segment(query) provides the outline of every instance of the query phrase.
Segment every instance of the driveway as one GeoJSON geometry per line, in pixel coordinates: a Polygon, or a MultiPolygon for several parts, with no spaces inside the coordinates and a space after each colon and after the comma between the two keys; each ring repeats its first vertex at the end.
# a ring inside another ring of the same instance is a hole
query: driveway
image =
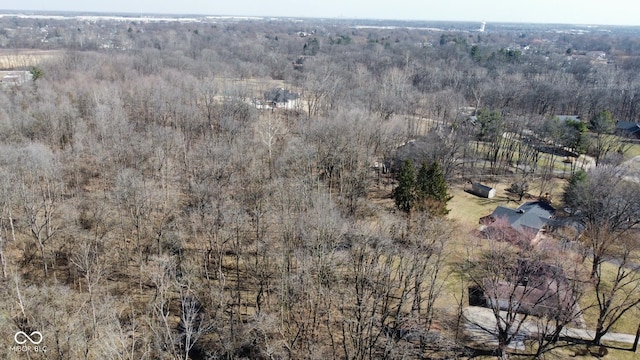
{"type": "MultiPolygon", "coordinates": [[[[471,306],[463,309],[464,331],[468,338],[471,344],[484,348],[497,348],[498,345],[496,333],[496,321],[492,310],[488,308],[471,306]]],[[[535,337],[538,335],[540,329],[532,317],[528,317],[522,325],[519,333],[508,348],[515,350],[525,350],[524,340],[535,337]]],[[[561,333],[561,337],[565,337],[584,340],[588,341],[593,339],[595,335],[594,331],[574,328],[565,328],[561,333]]],[[[618,333],[608,333],[601,339],[604,341],[609,341],[629,344],[633,344],[635,340],[635,335],[618,333]]]]}

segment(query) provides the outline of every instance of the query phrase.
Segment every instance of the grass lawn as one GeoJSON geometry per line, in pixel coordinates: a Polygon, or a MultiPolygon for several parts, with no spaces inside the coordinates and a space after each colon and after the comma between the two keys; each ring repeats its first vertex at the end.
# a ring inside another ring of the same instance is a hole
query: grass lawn
{"type": "Polygon", "coordinates": [[[518,203],[508,197],[505,190],[508,185],[502,184],[488,184],[496,188],[497,196],[492,199],[482,198],[464,190],[471,186],[456,186],[451,188],[450,192],[453,197],[448,204],[448,208],[450,209],[449,218],[457,221],[469,229],[477,226],[480,218],[487,215],[491,214],[497,206],[502,206],[517,207],[518,203]]]}
{"type": "MultiPolygon", "coordinates": [[[[592,287],[588,287],[586,292],[580,302],[581,307],[584,309],[584,318],[588,329],[592,330],[595,329],[598,315],[597,302],[596,295],[592,289],[592,287]]],[[[613,327],[611,331],[614,332],[629,334],[635,334],[640,322],[640,309],[636,306],[627,312],[613,327]]],[[[617,266],[607,263],[603,264],[603,275],[604,281],[609,282],[614,278],[617,270],[617,266]]],[[[621,290],[619,296],[623,295],[621,290]]]]}
{"type": "MultiPolygon", "coordinates": [[[[467,307],[468,303],[466,288],[469,284],[465,283],[456,272],[457,267],[471,254],[481,250],[488,246],[487,242],[474,236],[474,232],[479,226],[479,218],[491,214],[497,206],[504,206],[515,209],[524,202],[533,201],[540,192],[548,192],[552,194],[553,204],[556,208],[562,208],[561,200],[566,180],[554,178],[543,187],[538,178],[529,179],[530,184],[529,197],[517,202],[517,196],[505,191],[513,180],[508,178],[495,177],[503,180],[496,182],[487,182],[486,185],[494,187],[497,191],[495,199],[488,199],[477,196],[467,191],[471,186],[467,184],[450,185],[450,193],[453,197],[448,204],[450,211],[448,218],[454,221],[456,230],[447,245],[447,265],[442,274],[445,278],[441,295],[436,301],[435,306],[438,312],[452,319],[455,314],[462,296],[462,305],[467,307]]],[[[374,189],[370,195],[374,203],[387,211],[394,210],[393,200],[389,196],[394,186],[383,182],[381,186],[374,189]]],[[[640,310],[634,309],[617,323],[612,332],[635,334],[640,316],[640,310]]],[[[594,304],[596,299],[590,287],[581,302],[581,306],[586,310],[584,318],[588,329],[594,329],[597,317],[597,312],[595,308],[588,308],[590,304],[594,304]]],[[[545,355],[545,359],[565,359],[573,356],[576,350],[584,348],[584,345],[573,345],[557,349],[545,355]]],[[[625,359],[640,359],[640,355],[624,350],[609,349],[609,354],[606,358],[625,359]]],[[[605,271],[612,275],[614,270],[612,265],[608,264],[605,271]]],[[[630,348],[631,344],[620,344],[620,348],[630,348]]],[[[528,357],[511,356],[515,359],[528,357]]]]}
{"type": "Polygon", "coordinates": [[[449,218],[457,221],[465,228],[470,230],[478,227],[479,218],[491,214],[497,206],[503,206],[515,209],[524,203],[530,201],[534,201],[539,194],[547,192],[551,194],[553,200],[552,205],[559,208],[566,181],[561,179],[554,178],[546,184],[544,189],[541,189],[541,182],[536,180],[531,180],[530,183],[529,197],[525,197],[522,201],[518,202],[518,196],[511,194],[506,190],[510,187],[510,183],[499,182],[487,183],[485,185],[490,186],[496,189],[496,196],[491,199],[480,197],[468,192],[470,185],[455,185],[450,188],[450,193],[453,197],[448,204],[448,208],[450,209],[449,218]]]}
{"type": "Polygon", "coordinates": [[[640,156],[640,144],[637,143],[629,144],[629,145],[627,149],[624,153],[624,158],[625,160],[629,160],[637,156],[640,156]]]}
{"type": "MultiPolygon", "coordinates": [[[[450,210],[449,218],[455,221],[459,224],[456,238],[450,242],[449,270],[454,270],[457,264],[461,263],[467,255],[467,251],[476,251],[487,245],[480,239],[474,238],[471,232],[479,226],[478,222],[479,218],[488,215],[498,206],[504,206],[515,208],[519,205],[516,198],[505,190],[510,185],[502,183],[490,183],[497,191],[496,197],[492,199],[481,198],[466,191],[471,185],[455,185],[450,188],[450,193],[454,196],[447,206],[450,210]]],[[[456,305],[466,290],[459,277],[453,271],[446,280],[442,295],[436,303],[439,308],[451,313],[455,311],[456,305]]],[[[631,310],[613,327],[612,332],[635,334],[640,320],[640,309],[636,308],[631,310]]],[[[585,309],[584,318],[588,329],[594,329],[597,318],[597,309],[588,306],[596,303],[595,293],[589,287],[580,305],[585,309]]],[[[585,345],[573,345],[557,349],[545,355],[545,359],[565,359],[573,356],[577,349],[583,349],[585,345]]],[[[546,188],[550,189],[556,207],[561,207],[560,200],[566,180],[554,179],[546,188]]],[[[623,350],[610,349],[607,358],[618,359],[640,359],[640,354],[623,350]]],[[[615,275],[615,267],[610,264],[605,264],[605,277],[610,278],[615,275]]],[[[530,194],[537,195],[540,190],[540,185],[532,180],[530,194]]],[[[632,344],[606,344],[623,348],[630,348],[632,344]]],[[[527,357],[512,356],[513,360],[527,357]]],[[[531,200],[523,199],[523,203],[531,200]]],[[[466,307],[467,299],[463,299],[466,307]]],[[[592,358],[590,355],[582,358],[592,358]]]]}
{"type": "MultiPolygon", "coordinates": [[[[563,162],[568,158],[562,155],[554,155],[540,150],[537,162],[538,174],[549,168],[550,162],[553,161],[551,168],[555,173],[557,175],[569,176],[571,173],[571,164],[563,162]]],[[[485,158],[490,151],[490,147],[489,144],[482,142],[470,142],[470,148],[475,152],[475,156],[479,159],[485,158]]],[[[593,161],[588,159],[583,155],[578,159],[571,158],[578,163],[578,168],[582,165],[589,166],[589,162],[593,161]]],[[[519,151],[515,150],[512,160],[512,165],[516,165],[520,156],[519,151]]],[[[516,139],[507,140],[507,141],[516,142],[520,141],[516,139]]],[[[500,154],[508,147],[505,145],[500,152],[500,154]]],[[[515,169],[513,166],[508,167],[514,171],[521,171],[515,169]]],[[[640,145],[638,145],[638,150],[640,153],[640,145]]]]}
{"type": "MultiPolygon", "coordinates": [[[[543,359],[550,360],[564,360],[569,358],[584,359],[596,359],[596,357],[590,355],[584,356],[575,356],[576,351],[579,349],[584,349],[586,345],[573,345],[556,349],[549,352],[544,355],[543,359]]],[[[607,359],[626,360],[635,360],[640,359],[640,353],[636,352],[635,354],[630,351],[619,350],[608,348],[608,354],[603,358],[607,359]]],[[[508,359],[519,360],[532,359],[532,356],[512,355],[508,359]]],[[[481,357],[474,357],[474,359],[481,359],[483,360],[496,359],[496,356],[483,356],[481,357]]],[[[626,346],[630,348],[630,344],[626,344],[622,347],[626,346]]]]}

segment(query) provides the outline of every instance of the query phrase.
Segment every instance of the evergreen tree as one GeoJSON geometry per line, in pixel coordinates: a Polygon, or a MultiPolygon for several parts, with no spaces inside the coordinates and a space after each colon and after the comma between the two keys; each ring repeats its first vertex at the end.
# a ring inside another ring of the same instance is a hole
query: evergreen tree
{"type": "Polygon", "coordinates": [[[30,71],[30,73],[32,77],[32,81],[35,81],[42,77],[44,74],[42,70],[40,68],[36,67],[32,67],[30,71]]]}
{"type": "Polygon", "coordinates": [[[413,162],[409,159],[404,161],[397,178],[398,182],[398,186],[394,189],[393,195],[397,208],[407,213],[415,208],[421,211],[426,211],[432,216],[442,216],[446,215],[450,212],[446,207],[448,201],[453,197],[449,195],[447,185],[444,174],[438,162],[434,162],[428,167],[424,162],[421,166],[416,177],[413,162]]]}
{"type": "Polygon", "coordinates": [[[413,163],[410,159],[404,161],[397,178],[398,182],[398,186],[393,190],[393,195],[397,208],[409,214],[415,203],[415,171],[413,163]]]}
{"type": "Polygon", "coordinates": [[[435,216],[443,216],[449,214],[449,209],[445,208],[447,204],[452,198],[448,191],[448,188],[444,174],[438,162],[433,162],[426,172],[429,180],[427,195],[427,202],[429,205],[429,212],[435,216]]]}
{"type": "Polygon", "coordinates": [[[416,189],[417,203],[420,210],[428,211],[431,216],[442,216],[446,215],[450,212],[446,207],[447,202],[452,198],[449,194],[444,174],[438,162],[433,162],[428,168],[424,162],[421,167],[416,182],[416,189]]]}
{"type": "Polygon", "coordinates": [[[579,202],[582,194],[585,190],[584,188],[587,182],[587,174],[584,170],[580,169],[574,173],[569,180],[568,184],[565,188],[565,192],[563,198],[566,207],[572,208],[576,206],[579,202]]]}
{"type": "Polygon", "coordinates": [[[616,124],[616,122],[611,113],[607,110],[604,110],[592,117],[589,122],[589,129],[598,135],[605,134],[610,134],[614,132],[616,124]]]}
{"type": "Polygon", "coordinates": [[[500,112],[496,111],[492,111],[485,109],[480,109],[477,114],[477,121],[480,125],[480,131],[477,136],[478,140],[483,141],[495,142],[502,134],[504,129],[504,120],[500,112]]]}
{"type": "Polygon", "coordinates": [[[416,197],[418,202],[423,202],[429,196],[431,188],[431,182],[430,178],[429,169],[426,164],[427,163],[422,163],[417,175],[415,187],[416,189],[416,197]]]}
{"type": "Polygon", "coordinates": [[[587,136],[587,128],[586,124],[581,121],[566,120],[565,124],[565,128],[563,134],[564,142],[567,146],[575,151],[580,154],[584,154],[587,150],[589,145],[589,140],[587,136]]]}

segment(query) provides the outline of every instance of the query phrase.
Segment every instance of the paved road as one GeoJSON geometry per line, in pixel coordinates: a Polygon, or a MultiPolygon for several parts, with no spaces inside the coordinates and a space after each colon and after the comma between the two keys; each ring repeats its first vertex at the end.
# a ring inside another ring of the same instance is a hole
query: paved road
{"type": "MultiPolygon", "coordinates": [[[[496,326],[496,322],[492,310],[487,308],[470,306],[463,309],[463,315],[465,323],[465,332],[471,340],[474,343],[489,347],[493,347],[498,345],[495,332],[496,326]]],[[[537,335],[539,331],[538,326],[535,321],[529,320],[525,320],[522,325],[520,333],[510,345],[509,348],[516,350],[525,350],[524,340],[537,335]]],[[[564,328],[560,336],[591,341],[594,337],[594,332],[590,330],[571,328],[564,328]]],[[[635,335],[618,333],[608,333],[603,338],[604,341],[612,341],[622,343],[633,344],[635,339],[635,335]]]]}
{"type": "MultiPolygon", "coordinates": [[[[590,330],[579,329],[571,328],[567,328],[562,331],[561,336],[563,336],[580,339],[587,340],[591,340],[595,337],[595,332],[590,330]]],[[[612,341],[622,343],[633,344],[635,340],[635,335],[619,333],[608,333],[602,337],[602,341],[612,341]]]]}

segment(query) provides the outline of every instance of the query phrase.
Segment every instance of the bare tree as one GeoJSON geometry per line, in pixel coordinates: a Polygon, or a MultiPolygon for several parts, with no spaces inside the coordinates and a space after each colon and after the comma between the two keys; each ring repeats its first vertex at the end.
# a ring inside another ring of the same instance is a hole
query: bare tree
{"type": "Polygon", "coordinates": [[[267,147],[268,161],[269,178],[273,178],[274,158],[273,153],[277,142],[286,134],[287,130],[283,123],[281,118],[278,117],[276,113],[271,112],[271,113],[261,116],[257,124],[257,130],[262,142],[267,147]]]}
{"type": "MultiPolygon", "coordinates": [[[[496,338],[497,344],[495,351],[497,356],[504,359],[508,358],[509,348],[517,339],[522,337],[524,332],[530,330],[525,327],[526,320],[533,315],[541,315],[555,307],[559,307],[557,298],[562,296],[559,284],[561,280],[556,274],[559,270],[544,263],[542,254],[531,249],[522,252],[508,243],[504,242],[498,242],[490,237],[489,249],[466,261],[463,266],[462,270],[477,290],[483,297],[494,318],[495,324],[478,323],[471,319],[467,320],[496,338]]],[[[573,309],[563,309],[562,311],[573,311],[573,309]]]]}
{"type": "MultiPolygon", "coordinates": [[[[383,358],[392,358],[398,356],[417,356],[429,346],[436,354],[440,349],[437,344],[433,344],[430,336],[438,336],[431,333],[437,312],[435,305],[448,273],[441,269],[446,257],[444,245],[450,230],[447,225],[435,223],[425,219],[424,230],[429,229],[428,235],[411,237],[403,243],[399,233],[389,234],[397,239],[398,243],[390,242],[386,239],[366,236],[355,237],[346,260],[352,270],[344,277],[345,287],[340,290],[339,300],[337,305],[340,311],[340,331],[342,335],[342,356],[360,359],[383,358]]],[[[405,222],[397,219],[396,227],[405,222]]]]}
{"type": "Polygon", "coordinates": [[[147,253],[144,248],[146,240],[150,238],[149,219],[152,208],[149,200],[150,194],[149,186],[140,173],[132,169],[124,169],[118,176],[115,189],[115,199],[121,208],[122,235],[123,241],[131,235],[135,240],[135,250],[137,254],[137,260],[140,271],[140,287],[142,283],[142,267],[144,260],[144,254],[147,253]],[[129,222],[129,226],[124,226],[125,219],[129,222]],[[127,229],[132,233],[129,234],[124,233],[127,229]]]}
{"type": "Polygon", "coordinates": [[[15,207],[16,196],[14,187],[17,181],[15,176],[3,170],[0,174],[2,181],[0,184],[0,193],[3,199],[0,214],[0,262],[2,269],[3,279],[7,280],[7,264],[9,260],[5,251],[5,248],[8,242],[16,242],[16,235],[12,207],[15,207]]]}
{"type": "MultiPolygon", "coordinates": [[[[554,276],[554,278],[558,286],[553,296],[559,305],[558,307],[550,308],[540,316],[535,319],[536,328],[537,332],[532,336],[537,346],[535,356],[539,358],[544,354],[558,347],[563,346],[561,339],[563,330],[569,326],[580,327],[584,326],[584,310],[580,304],[584,299],[584,294],[588,291],[587,270],[580,262],[576,255],[569,252],[564,252],[562,256],[555,259],[550,259],[549,262],[557,272],[554,276]]],[[[557,248],[556,251],[561,252],[557,248]]]]}
{"type": "Polygon", "coordinates": [[[172,295],[175,288],[176,265],[174,260],[166,256],[154,258],[145,268],[145,272],[155,289],[155,295],[149,304],[149,312],[146,318],[152,339],[155,353],[160,354],[164,352],[171,354],[174,358],[178,358],[178,353],[176,348],[178,335],[174,326],[176,320],[170,309],[171,303],[173,299],[172,295]]]}
{"type": "Polygon", "coordinates": [[[96,303],[101,295],[99,291],[101,283],[104,281],[104,277],[108,274],[108,270],[100,256],[100,252],[98,243],[90,240],[81,243],[71,260],[85,279],[85,285],[88,293],[91,310],[92,326],[92,337],[95,339],[98,335],[98,320],[97,316],[96,303]]]}
{"type": "Polygon", "coordinates": [[[207,318],[202,306],[200,302],[188,288],[186,289],[182,289],[180,298],[181,308],[180,324],[179,325],[181,332],[180,336],[182,339],[180,346],[183,350],[184,354],[184,359],[187,360],[190,358],[189,354],[199,339],[210,331],[215,324],[207,318]]]}
{"type": "Polygon", "coordinates": [[[610,262],[613,266],[614,273],[612,279],[604,270],[604,261],[597,264],[595,275],[592,281],[597,300],[596,309],[598,315],[593,343],[599,345],[603,336],[609,332],[615,324],[640,303],[640,259],[635,252],[638,240],[637,233],[631,234],[599,234],[602,236],[617,237],[615,254],[610,262]]]}
{"type": "Polygon", "coordinates": [[[214,79],[206,78],[199,82],[200,85],[199,90],[200,92],[195,94],[196,98],[195,103],[206,118],[209,127],[214,133],[218,131],[215,119],[217,104],[216,96],[218,95],[219,89],[214,79]]]}
{"type": "Polygon", "coordinates": [[[22,150],[21,160],[25,165],[23,169],[18,172],[20,180],[19,191],[22,201],[22,209],[26,219],[27,232],[37,243],[40,253],[45,276],[48,276],[48,264],[45,252],[45,246],[58,232],[60,228],[57,212],[59,208],[62,189],[62,185],[58,177],[57,168],[53,154],[46,147],[34,144],[22,150]]]}
{"type": "Polygon", "coordinates": [[[615,129],[615,121],[612,115],[608,110],[604,110],[589,119],[589,129],[595,134],[595,138],[592,142],[591,147],[591,151],[594,155],[596,166],[600,164],[603,158],[609,153],[621,147],[620,139],[616,136],[612,135],[615,129]]]}
{"type": "Polygon", "coordinates": [[[640,200],[637,183],[624,180],[624,172],[622,168],[609,166],[599,166],[586,173],[586,177],[582,178],[581,172],[576,174],[565,190],[565,204],[571,209],[572,217],[584,225],[585,233],[581,240],[590,252],[592,269],[591,278],[595,277],[599,265],[614,255],[617,247],[617,238],[629,230],[640,222],[640,200]]]}
{"type": "Polygon", "coordinates": [[[319,63],[320,60],[313,61],[318,63],[314,68],[310,70],[304,82],[305,87],[302,96],[307,105],[307,112],[308,117],[323,116],[329,108],[330,110],[332,104],[336,103],[338,99],[332,98],[338,96],[338,90],[342,85],[341,77],[336,68],[332,66],[332,63],[327,61],[329,59],[325,59],[319,63]]]}

